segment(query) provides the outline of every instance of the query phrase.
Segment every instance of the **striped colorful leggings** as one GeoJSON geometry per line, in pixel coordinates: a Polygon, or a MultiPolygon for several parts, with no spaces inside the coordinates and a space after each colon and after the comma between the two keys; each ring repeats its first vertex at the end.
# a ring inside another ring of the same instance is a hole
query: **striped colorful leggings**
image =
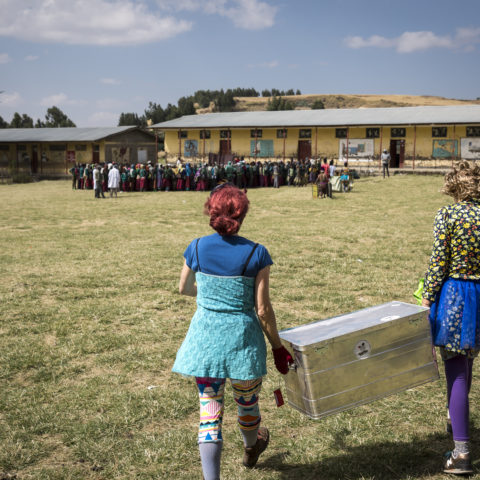
{"type": "MultiPolygon", "coordinates": [[[[224,394],[226,379],[222,378],[203,378],[197,377],[196,381],[199,392],[200,408],[200,420],[198,438],[198,443],[215,442],[219,442],[223,441],[221,430],[224,408],[224,394]]],[[[262,384],[262,377],[254,380],[231,380],[234,398],[238,408],[238,419],[239,427],[244,439],[253,436],[255,438],[261,419],[258,403],[259,395],[262,384]]]]}

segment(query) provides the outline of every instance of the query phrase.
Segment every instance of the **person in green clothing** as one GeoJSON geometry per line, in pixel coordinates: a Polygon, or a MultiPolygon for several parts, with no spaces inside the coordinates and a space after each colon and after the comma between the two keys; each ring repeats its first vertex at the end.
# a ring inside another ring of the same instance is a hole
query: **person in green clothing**
{"type": "Polygon", "coordinates": [[[234,168],[231,161],[230,160],[225,168],[225,173],[227,181],[228,182],[233,183],[234,175],[234,168]]]}

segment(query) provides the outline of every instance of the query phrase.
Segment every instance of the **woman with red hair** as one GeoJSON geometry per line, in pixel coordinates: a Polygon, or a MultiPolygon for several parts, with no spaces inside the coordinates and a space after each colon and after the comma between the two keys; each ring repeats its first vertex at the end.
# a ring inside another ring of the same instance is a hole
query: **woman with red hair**
{"type": "Polygon", "coordinates": [[[249,202],[245,193],[230,183],[218,185],[213,191],[205,204],[205,213],[210,216],[210,225],[217,233],[193,240],[184,253],[185,260],[180,279],[179,289],[181,294],[197,297],[197,310],[192,320],[187,334],[177,354],[173,371],[196,378],[200,401],[200,422],[198,440],[204,479],[215,480],[220,478],[220,462],[223,439],[221,432],[226,378],[230,379],[236,404],[238,408],[238,421],[244,444],[243,465],[250,468],[254,467],[260,454],[266,449],[269,441],[268,429],[259,425],[261,420],[258,402],[263,377],[266,373],[266,346],[263,333],[267,336],[273,350],[276,368],[283,374],[288,373],[288,366],[294,360],[281,344],[277,329],[275,316],[269,297],[269,273],[272,260],[266,248],[237,234],[248,211],[249,202]]]}

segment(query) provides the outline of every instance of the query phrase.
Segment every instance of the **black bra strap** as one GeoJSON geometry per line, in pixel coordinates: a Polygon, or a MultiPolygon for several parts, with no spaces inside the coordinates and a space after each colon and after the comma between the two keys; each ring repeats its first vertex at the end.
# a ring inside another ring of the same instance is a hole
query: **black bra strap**
{"type": "Polygon", "coordinates": [[[250,260],[253,254],[258,246],[258,243],[256,243],[253,248],[248,257],[245,264],[241,275],[244,276],[245,273],[250,260]]]}
{"type": "Polygon", "coordinates": [[[198,245],[200,238],[198,238],[196,242],[196,246],[195,247],[196,251],[197,267],[199,272],[201,272],[200,263],[199,264],[198,249],[198,245]]]}

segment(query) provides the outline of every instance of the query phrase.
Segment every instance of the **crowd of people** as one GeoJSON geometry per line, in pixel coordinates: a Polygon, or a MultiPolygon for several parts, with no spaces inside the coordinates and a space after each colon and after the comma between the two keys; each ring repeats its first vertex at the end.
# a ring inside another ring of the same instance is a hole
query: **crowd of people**
{"type": "Polygon", "coordinates": [[[339,174],[345,191],[350,177],[350,173],[346,161],[341,169],[337,169],[334,160],[323,159],[283,160],[276,162],[245,161],[238,158],[226,164],[184,163],[179,159],[175,165],[158,163],[154,165],[150,161],[145,164],[120,165],[113,163],[107,163],[99,165],[87,164],[76,165],[70,169],[73,189],[95,189],[98,180],[99,195],[109,190],[109,176],[113,168],[119,173],[118,185],[114,188],[124,192],[165,191],[202,191],[213,190],[217,184],[228,182],[233,184],[242,189],[262,187],[269,187],[278,188],[283,185],[294,186],[304,186],[317,183],[320,196],[324,196],[329,178],[339,174]]]}

